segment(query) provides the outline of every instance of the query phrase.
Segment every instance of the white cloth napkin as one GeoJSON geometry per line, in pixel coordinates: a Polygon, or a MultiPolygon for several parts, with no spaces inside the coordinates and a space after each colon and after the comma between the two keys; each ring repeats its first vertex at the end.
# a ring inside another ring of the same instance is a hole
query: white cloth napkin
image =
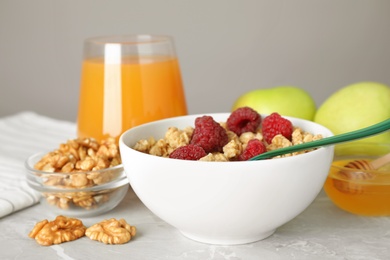
{"type": "Polygon", "coordinates": [[[43,116],[33,112],[27,111],[6,117],[0,118],[0,218],[35,204],[39,201],[40,195],[29,187],[26,180],[24,163],[28,156],[35,153],[40,152],[50,151],[58,148],[59,144],[65,142],[69,139],[74,139],[76,135],[76,128],[75,123],[58,120],[43,116]]]}

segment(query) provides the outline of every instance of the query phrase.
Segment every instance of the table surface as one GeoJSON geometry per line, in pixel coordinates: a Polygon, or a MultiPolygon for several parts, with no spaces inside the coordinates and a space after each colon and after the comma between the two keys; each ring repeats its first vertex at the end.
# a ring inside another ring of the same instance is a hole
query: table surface
{"type": "MultiPolygon", "coordinates": [[[[263,240],[249,244],[233,246],[223,246],[203,244],[186,238],[174,228],[157,217],[147,209],[130,188],[124,200],[113,210],[108,213],[91,218],[81,218],[86,227],[109,218],[123,218],[130,224],[137,227],[137,235],[129,243],[121,245],[107,245],[83,237],[75,241],[52,246],[42,246],[27,236],[35,224],[44,219],[53,220],[56,216],[46,210],[42,205],[38,204],[4,217],[0,219],[0,259],[37,259],[41,260],[50,259],[106,259],[110,257],[117,259],[178,259],[224,259],[228,260],[253,259],[390,259],[390,217],[363,217],[350,214],[339,209],[321,192],[313,203],[301,214],[281,227],[271,236],[263,240]]],[[[22,164],[23,160],[32,152],[43,148],[43,146],[52,147],[65,137],[73,135],[75,131],[75,124],[61,122],[32,113],[23,113],[12,117],[2,119],[2,130],[0,150],[5,158],[22,164]],[[14,141],[7,146],[7,140],[14,141]]]]}
{"type": "Polygon", "coordinates": [[[121,245],[106,245],[84,237],[74,241],[52,246],[42,246],[27,236],[36,223],[44,219],[52,220],[55,216],[45,210],[42,205],[38,204],[0,219],[0,259],[107,259],[111,256],[115,259],[223,259],[231,260],[248,259],[390,259],[390,217],[365,217],[353,215],[338,209],[322,191],[313,203],[301,214],[291,221],[281,227],[271,236],[265,239],[254,243],[232,246],[209,245],[193,241],[185,237],[174,228],[157,217],[144,206],[130,188],[128,193],[123,201],[111,212],[91,218],[82,218],[85,225],[89,226],[104,219],[113,218],[124,218],[128,223],[137,227],[138,234],[129,243],[121,245]]]}

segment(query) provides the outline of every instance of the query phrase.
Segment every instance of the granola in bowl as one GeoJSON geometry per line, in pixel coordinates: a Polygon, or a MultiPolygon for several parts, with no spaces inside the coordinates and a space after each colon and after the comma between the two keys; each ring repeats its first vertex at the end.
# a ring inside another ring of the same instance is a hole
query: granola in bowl
{"type": "MultiPolygon", "coordinates": [[[[174,126],[170,126],[165,133],[163,138],[156,139],[152,136],[147,139],[140,139],[133,147],[135,150],[156,156],[190,160],[209,161],[242,161],[264,152],[308,142],[315,140],[322,139],[322,135],[308,132],[297,126],[293,126],[289,120],[280,116],[279,114],[274,113],[262,119],[258,113],[252,109],[245,107],[245,114],[253,114],[257,122],[248,127],[253,121],[241,111],[239,117],[236,116],[234,126],[231,122],[235,112],[235,110],[225,122],[216,122],[211,116],[203,116],[195,119],[195,127],[190,126],[180,129],[174,126]],[[280,120],[291,128],[287,131],[275,129],[275,124],[270,126],[269,120],[276,118],[277,128],[281,125],[280,120]],[[206,146],[205,153],[198,152],[192,144],[202,147],[206,146]],[[209,144],[219,138],[223,140],[218,140],[217,145],[211,149],[209,144]],[[175,156],[178,149],[183,150],[183,155],[175,156]],[[193,140],[202,138],[206,140],[203,142],[193,140]],[[258,144],[253,144],[252,140],[256,140],[258,144]],[[214,130],[219,132],[213,136],[214,130]],[[201,155],[193,157],[194,153],[201,155]]],[[[308,152],[309,151],[305,150],[280,156],[278,157],[285,157],[292,156],[308,152]]]]}

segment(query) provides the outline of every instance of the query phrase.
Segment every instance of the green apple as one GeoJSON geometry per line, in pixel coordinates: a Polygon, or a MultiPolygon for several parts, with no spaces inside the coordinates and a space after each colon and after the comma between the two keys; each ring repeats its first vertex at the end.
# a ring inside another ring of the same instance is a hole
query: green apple
{"type": "MultiPolygon", "coordinates": [[[[335,135],[360,129],[380,122],[390,118],[390,87],[381,83],[373,82],[359,82],[342,88],[334,93],[324,101],[318,109],[315,116],[314,121],[330,129],[335,135]]],[[[390,143],[390,131],[367,138],[361,139],[354,142],[371,142],[390,143]]]]}
{"type": "Polygon", "coordinates": [[[280,86],[266,89],[258,89],[245,93],[238,98],[233,105],[232,111],[240,107],[247,106],[255,110],[259,113],[268,114],[276,112],[283,116],[290,116],[309,120],[313,120],[316,110],[316,106],[312,97],[304,90],[300,88],[292,86],[280,86]]]}

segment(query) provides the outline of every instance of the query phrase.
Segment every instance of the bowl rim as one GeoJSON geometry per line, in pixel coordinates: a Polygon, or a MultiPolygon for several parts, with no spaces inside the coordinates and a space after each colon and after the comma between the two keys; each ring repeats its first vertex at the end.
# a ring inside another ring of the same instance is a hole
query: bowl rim
{"type": "Polygon", "coordinates": [[[91,171],[79,172],[82,173],[100,173],[110,171],[121,171],[121,174],[111,181],[96,185],[88,187],[82,188],[62,188],[57,186],[45,185],[37,181],[36,182],[36,178],[45,178],[45,176],[65,176],[73,173],[49,172],[35,169],[32,165],[33,159],[37,159],[42,158],[43,155],[47,154],[47,152],[38,152],[28,156],[24,163],[26,171],[27,180],[28,184],[38,191],[45,192],[55,191],[56,192],[88,192],[106,189],[110,189],[117,188],[123,186],[128,182],[126,174],[122,163],[112,167],[91,171]]]}
{"type": "Polygon", "coordinates": [[[110,190],[122,187],[126,185],[127,184],[129,184],[126,175],[124,178],[99,185],[83,188],[58,188],[60,187],[39,184],[35,181],[28,181],[29,186],[40,192],[47,193],[51,192],[60,193],[68,193],[89,192],[94,192],[106,190],[110,190]]]}
{"type": "MultiPolygon", "coordinates": [[[[377,142],[369,141],[370,142],[352,141],[354,142],[340,143],[334,147],[340,149],[335,151],[334,159],[332,163],[331,168],[336,169],[339,171],[344,171],[353,174],[357,169],[352,169],[348,167],[341,165],[335,165],[335,161],[351,161],[359,159],[368,159],[366,158],[372,159],[379,158],[387,153],[380,153],[380,154],[376,152],[372,153],[365,153],[366,150],[363,148],[372,147],[379,147],[386,148],[390,153],[390,143],[377,142]],[[346,153],[344,154],[336,154],[341,149],[353,148],[354,147],[362,148],[358,150],[360,151],[353,154],[346,153]]],[[[376,177],[370,180],[366,179],[357,179],[352,181],[349,179],[342,176],[333,176],[337,179],[342,180],[347,182],[360,183],[369,183],[373,184],[377,183],[376,177]]],[[[358,172],[363,173],[372,173],[378,175],[388,174],[388,171],[374,170],[370,170],[358,169],[358,172]]],[[[388,181],[380,180],[381,184],[390,184],[390,177],[388,181]]]]}
{"type": "MultiPolygon", "coordinates": [[[[193,114],[162,119],[142,124],[131,128],[122,133],[119,139],[119,147],[123,146],[130,149],[133,152],[139,153],[141,156],[145,156],[147,157],[151,156],[158,160],[173,160],[178,163],[182,163],[189,164],[193,163],[200,164],[208,164],[208,163],[229,165],[233,163],[237,164],[240,163],[244,163],[244,161],[215,161],[211,162],[207,161],[201,161],[181,160],[158,156],[152,155],[138,151],[134,149],[123,140],[134,131],[140,128],[147,127],[160,124],[166,122],[180,120],[192,117],[194,118],[204,116],[206,115],[211,116],[227,116],[231,114],[231,112],[223,112],[221,113],[211,113],[193,114]]],[[[249,164],[270,162],[272,161],[282,159],[287,162],[287,161],[292,160],[298,156],[301,158],[304,156],[310,156],[310,154],[317,153],[320,151],[332,149],[334,145],[330,146],[323,146],[309,152],[287,157],[274,158],[266,160],[261,160],[245,161],[245,163],[251,163],[249,164]]],[[[313,121],[308,120],[289,116],[282,116],[285,118],[292,120],[296,120],[325,128],[323,129],[330,133],[328,136],[332,136],[333,132],[328,128],[320,124],[313,121]]],[[[260,114],[263,119],[269,114],[260,114]]]]}
{"type": "MultiPolygon", "coordinates": [[[[55,174],[62,175],[70,174],[71,173],[59,172],[49,172],[36,169],[32,166],[31,166],[29,162],[36,157],[41,158],[49,152],[38,152],[33,154],[32,154],[29,156],[27,158],[24,162],[26,168],[30,171],[39,173],[43,175],[49,174],[51,175],[55,174]]],[[[115,166],[107,168],[97,170],[89,171],[85,171],[91,173],[95,173],[104,172],[110,170],[116,170],[124,167],[122,163],[115,166]]],[[[84,172],[79,172],[82,173],[86,173],[84,172]]]]}
{"type": "MultiPolygon", "coordinates": [[[[358,169],[350,168],[348,167],[335,165],[333,161],[331,167],[337,169],[339,169],[339,171],[344,171],[352,173],[354,172],[367,173],[374,173],[383,174],[383,173],[387,174],[387,172],[376,170],[372,170],[358,169]]],[[[361,180],[359,181],[363,181],[365,180],[361,180]]],[[[352,159],[351,161],[353,161],[352,159]]]]}
{"type": "Polygon", "coordinates": [[[342,181],[349,183],[363,184],[380,185],[390,185],[390,178],[389,176],[388,180],[381,178],[382,176],[390,174],[390,171],[370,170],[359,169],[355,169],[337,165],[335,165],[333,161],[330,167],[329,178],[342,181]],[[362,178],[361,175],[366,173],[369,174],[373,174],[373,178],[362,178]],[[347,176],[337,174],[339,172],[343,172],[347,173],[347,176]],[[349,178],[348,176],[354,176],[355,175],[358,177],[354,179],[349,178]],[[332,170],[336,172],[333,173],[332,170]]]}

